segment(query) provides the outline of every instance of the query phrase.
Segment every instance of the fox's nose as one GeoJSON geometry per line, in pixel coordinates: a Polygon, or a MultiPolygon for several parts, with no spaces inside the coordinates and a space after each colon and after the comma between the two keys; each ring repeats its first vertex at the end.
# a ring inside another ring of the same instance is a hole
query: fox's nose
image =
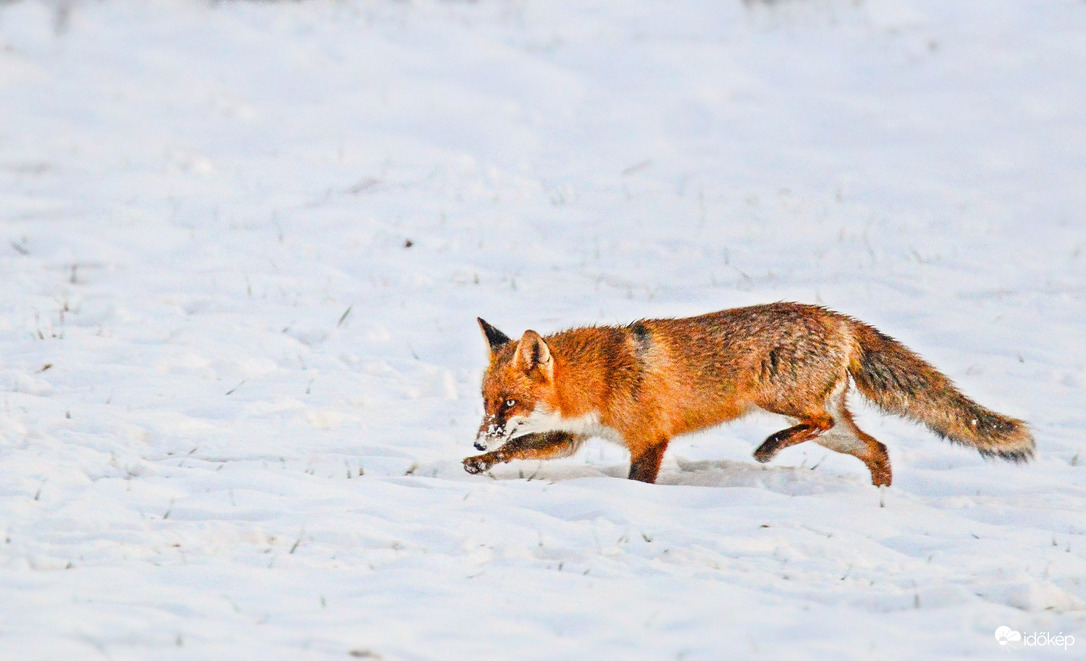
{"type": "Polygon", "coordinates": [[[475,449],[479,450],[480,451],[485,451],[486,449],[486,445],[481,441],[477,440],[474,444],[475,449]]]}

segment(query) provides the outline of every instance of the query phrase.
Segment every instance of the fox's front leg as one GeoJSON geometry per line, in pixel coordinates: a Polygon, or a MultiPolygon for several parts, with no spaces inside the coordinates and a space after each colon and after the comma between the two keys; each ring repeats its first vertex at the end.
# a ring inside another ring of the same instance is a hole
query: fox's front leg
{"type": "Polygon", "coordinates": [[[574,454],[583,442],[585,437],[565,432],[553,431],[537,434],[530,434],[510,440],[497,450],[464,459],[463,464],[466,471],[473,474],[480,473],[499,463],[506,463],[515,459],[539,460],[564,457],[574,454]]]}
{"type": "Polygon", "coordinates": [[[668,445],[669,440],[665,438],[651,444],[630,446],[631,462],[629,474],[629,479],[650,483],[654,483],[659,472],[662,459],[668,445]]]}

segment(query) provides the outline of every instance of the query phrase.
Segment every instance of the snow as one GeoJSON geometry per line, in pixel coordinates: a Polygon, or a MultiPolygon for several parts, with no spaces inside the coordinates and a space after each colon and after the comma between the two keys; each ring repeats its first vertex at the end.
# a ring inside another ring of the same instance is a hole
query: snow
{"type": "Polygon", "coordinates": [[[1077,658],[1086,644],[1086,344],[1086,3],[1069,1],[807,0],[643,3],[547,1],[81,2],[24,0],[0,6],[0,654],[0,658],[461,659],[836,659],[991,658],[1004,649],[994,631],[1010,626],[1015,658],[1077,658]],[[657,486],[628,482],[625,451],[597,439],[569,459],[503,465],[477,476],[462,470],[483,412],[477,387],[487,354],[476,315],[509,333],[698,313],[778,299],[822,303],[870,322],[922,353],[981,403],[1032,423],[1039,457],[1026,467],[988,460],[854,401],[860,426],[890,446],[895,485],[880,492],[857,460],[805,443],[760,466],[750,454],[783,421],[759,415],[672,443],[657,486]],[[1038,631],[1079,638],[1071,647],[1026,645],[1038,631]]]}

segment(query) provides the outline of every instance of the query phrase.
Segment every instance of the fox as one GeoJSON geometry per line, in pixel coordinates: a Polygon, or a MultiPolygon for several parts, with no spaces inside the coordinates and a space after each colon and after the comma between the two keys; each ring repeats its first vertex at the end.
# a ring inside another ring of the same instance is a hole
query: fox
{"type": "Polygon", "coordinates": [[[868,324],[821,306],[784,302],[729,309],[687,318],[642,319],[625,326],[586,326],[545,336],[527,329],[517,342],[481,318],[477,319],[489,349],[489,361],[482,380],[484,415],[473,445],[484,454],[464,458],[463,467],[470,473],[480,473],[499,463],[571,456],[592,436],[623,444],[630,454],[629,479],[654,484],[665,452],[674,437],[716,426],[760,409],[792,419],[792,425],[769,436],[754,452],[754,459],[764,464],[785,448],[811,441],[836,452],[855,456],[867,466],[874,486],[891,486],[892,472],[887,447],[858,427],[845,402],[851,385],[882,411],[921,423],[943,439],[976,449],[981,455],[1018,463],[1032,460],[1036,445],[1026,422],[991,411],[960,392],[950,379],[906,346],[868,324]]]}

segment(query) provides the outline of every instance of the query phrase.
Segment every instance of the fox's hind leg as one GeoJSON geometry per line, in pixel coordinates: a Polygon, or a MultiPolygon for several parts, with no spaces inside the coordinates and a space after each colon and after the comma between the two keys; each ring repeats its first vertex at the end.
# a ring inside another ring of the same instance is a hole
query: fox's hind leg
{"type": "Polygon", "coordinates": [[[835,427],[814,441],[821,445],[835,451],[853,455],[865,463],[871,474],[872,484],[876,486],[890,486],[892,482],[892,471],[886,446],[858,428],[842,400],[839,407],[834,411],[836,423],[835,427]]]}
{"type": "Polygon", "coordinates": [[[770,436],[756,449],[754,456],[757,461],[765,463],[771,460],[780,450],[811,440],[815,440],[833,427],[834,421],[829,415],[821,416],[802,416],[800,424],[780,431],[770,436]]]}
{"type": "Polygon", "coordinates": [[[892,481],[892,474],[886,446],[858,428],[847,408],[846,398],[848,382],[843,380],[831,393],[827,401],[827,410],[836,422],[833,428],[814,441],[831,450],[853,455],[865,463],[871,474],[872,484],[876,486],[889,486],[892,481]]]}
{"type": "Polygon", "coordinates": [[[873,485],[879,486],[891,484],[892,476],[888,454],[884,445],[858,428],[846,406],[847,379],[836,385],[822,403],[813,410],[804,410],[787,406],[763,406],[769,411],[798,419],[800,424],[773,434],[755,451],[754,456],[760,462],[767,462],[781,450],[806,441],[813,441],[829,449],[854,456],[863,461],[870,471],[873,485]]]}

